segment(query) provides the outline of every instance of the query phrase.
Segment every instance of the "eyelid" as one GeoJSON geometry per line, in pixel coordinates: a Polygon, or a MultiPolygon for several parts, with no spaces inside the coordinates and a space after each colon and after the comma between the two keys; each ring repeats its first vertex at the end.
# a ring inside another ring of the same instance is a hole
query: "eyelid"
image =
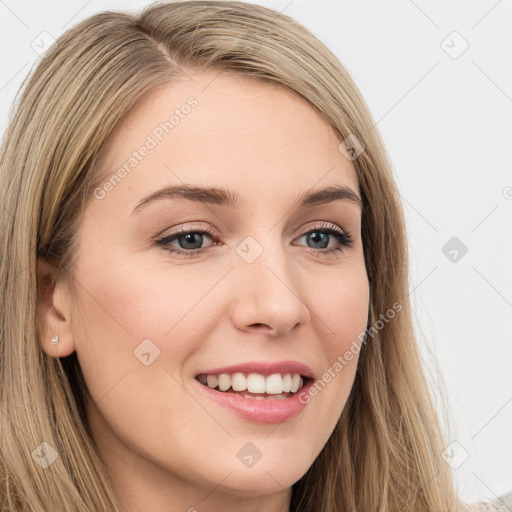
{"type": "Polygon", "coordinates": [[[300,227],[299,229],[302,233],[302,234],[310,232],[312,230],[319,229],[317,230],[324,229],[330,229],[330,228],[338,230],[348,235],[348,231],[341,226],[335,223],[327,221],[311,221],[300,227]],[[308,227],[311,223],[311,225],[308,229],[308,227]]]}
{"type": "MultiPolygon", "coordinates": [[[[211,224],[202,225],[196,222],[192,222],[192,223],[179,226],[179,227],[169,232],[165,231],[156,237],[159,240],[178,235],[182,233],[188,233],[195,230],[205,232],[213,238],[221,236],[215,228],[211,228],[211,224]]],[[[349,232],[344,228],[334,223],[326,221],[310,221],[297,230],[301,233],[291,240],[293,241],[307,234],[312,230],[319,229],[332,229],[344,233],[347,237],[352,238],[349,232]],[[311,227],[308,227],[311,223],[311,227]]]]}
{"type": "Polygon", "coordinates": [[[181,225],[176,228],[171,228],[158,235],[156,239],[169,238],[167,237],[178,235],[182,233],[186,233],[194,231],[202,231],[207,233],[213,237],[216,236],[220,236],[219,232],[208,223],[201,224],[197,222],[192,222],[181,225]]]}

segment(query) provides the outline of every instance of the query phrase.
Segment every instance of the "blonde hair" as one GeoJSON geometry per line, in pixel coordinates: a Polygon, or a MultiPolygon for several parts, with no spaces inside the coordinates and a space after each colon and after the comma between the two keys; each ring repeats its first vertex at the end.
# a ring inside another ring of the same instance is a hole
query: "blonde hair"
{"type": "Polygon", "coordinates": [[[86,19],[62,35],[42,59],[25,83],[2,147],[0,175],[0,228],[1,232],[0,291],[3,301],[0,316],[1,427],[0,452],[0,507],[16,511],[45,512],[52,510],[117,512],[119,503],[89,432],[84,409],[87,391],[75,353],[62,359],[45,355],[38,340],[37,305],[42,291],[36,275],[37,257],[46,260],[58,270],[58,277],[72,282],[73,262],[77,256],[74,243],[80,217],[96,185],[104,179],[97,165],[99,153],[112,131],[138,99],[160,85],[172,84],[193,70],[215,70],[275,82],[299,94],[324,117],[343,141],[352,133],[366,149],[354,161],[364,205],[362,228],[365,261],[372,290],[368,327],[396,302],[403,309],[363,345],[353,388],[340,419],[327,444],[304,476],[293,486],[290,511],[440,512],[459,508],[448,465],[442,460],[443,440],[413,331],[408,293],[408,260],[404,219],[398,194],[384,146],[361,94],[340,62],[315,36],[291,18],[265,7],[234,1],[189,1],[151,5],[139,14],[103,12],[86,19]],[[44,470],[30,456],[44,440],[56,450],[59,458],[44,470]]]}

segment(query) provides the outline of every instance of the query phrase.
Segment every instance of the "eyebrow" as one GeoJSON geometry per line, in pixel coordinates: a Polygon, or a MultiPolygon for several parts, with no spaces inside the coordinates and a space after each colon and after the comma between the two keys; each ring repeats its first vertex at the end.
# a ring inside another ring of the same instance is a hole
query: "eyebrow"
{"type": "MultiPolygon", "coordinates": [[[[174,185],[165,187],[152,193],[148,196],[142,199],[133,210],[132,214],[136,213],[149,204],[155,201],[164,199],[181,198],[187,199],[198,203],[219,205],[238,208],[245,203],[237,193],[227,189],[211,187],[206,188],[204,187],[188,185],[174,185]]],[[[338,200],[346,200],[357,204],[363,210],[363,201],[352,189],[346,186],[334,185],[318,190],[312,191],[308,191],[301,195],[294,205],[296,207],[310,207],[331,202],[338,200]]]]}

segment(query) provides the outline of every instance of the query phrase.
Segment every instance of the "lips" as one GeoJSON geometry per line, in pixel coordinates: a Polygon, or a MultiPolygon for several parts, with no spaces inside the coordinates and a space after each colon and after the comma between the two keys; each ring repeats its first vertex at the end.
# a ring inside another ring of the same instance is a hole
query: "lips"
{"type": "Polygon", "coordinates": [[[216,403],[226,407],[240,416],[251,421],[261,423],[278,423],[291,419],[301,412],[305,405],[298,400],[297,396],[298,392],[307,389],[312,385],[314,377],[313,371],[307,365],[294,361],[282,361],[278,362],[253,362],[204,370],[197,374],[195,379],[203,392],[216,403]]]}

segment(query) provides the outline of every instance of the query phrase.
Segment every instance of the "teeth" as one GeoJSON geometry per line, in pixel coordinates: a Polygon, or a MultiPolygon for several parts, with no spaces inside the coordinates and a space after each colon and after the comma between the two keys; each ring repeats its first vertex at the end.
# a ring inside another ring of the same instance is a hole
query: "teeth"
{"type": "MultiPolygon", "coordinates": [[[[287,397],[282,393],[296,393],[303,385],[303,378],[298,374],[273,374],[266,377],[263,375],[255,373],[251,373],[246,376],[242,373],[227,374],[223,373],[218,375],[206,375],[202,374],[198,376],[198,380],[202,383],[213,389],[217,388],[221,391],[225,392],[231,388],[235,391],[240,392],[247,391],[254,394],[262,394],[275,395],[275,399],[282,399],[287,397]]],[[[264,397],[256,395],[255,399],[263,399],[264,397]]]]}
{"type": "Polygon", "coordinates": [[[291,388],[291,378],[290,374],[285,374],[282,380],[282,391],[285,392],[290,392],[291,388]]]}
{"type": "Polygon", "coordinates": [[[215,375],[208,375],[207,378],[207,383],[208,387],[213,388],[217,387],[218,383],[218,377],[215,375]]]}
{"type": "Polygon", "coordinates": [[[294,374],[291,379],[291,383],[290,390],[293,393],[297,392],[298,390],[302,385],[302,379],[299,374],[294,374]]]}
{"type": "Polygon", "coordinates": [[[231,387],[231,377],[227,374],[220,374],[218,380],[219,389],[222,391],[226,391],[227,390],[231,387]]]}
{"type": "Polygon", "coordinates": [[[273,374],[266,378],[265,383],[265,392],[268,394],[281,394],[283,390],[283,380],[280,374],[273,374]]]}
{"type": "Polygon", "coordinates": [[[232,375],[231,383],[232,389],[235,391],[243,391],[247,389],[247,380],[243,373],[236,373],[232,375]]]}
{"type": "Polygon", "coordinates": [[[250,373],[247,379],[247,390],[252,393],[265,393],[265,377],[262,375],[254,373],[250,373]]]}

